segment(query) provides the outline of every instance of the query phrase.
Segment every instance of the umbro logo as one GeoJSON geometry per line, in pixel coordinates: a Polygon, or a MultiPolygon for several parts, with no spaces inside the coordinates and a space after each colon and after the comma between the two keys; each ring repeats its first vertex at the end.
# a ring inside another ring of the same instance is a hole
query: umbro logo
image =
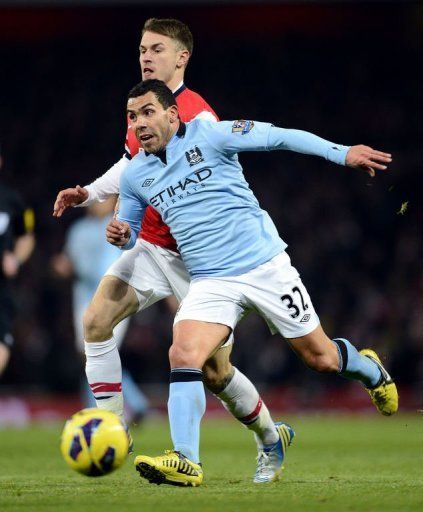
{"type": "Polygon", "coordinates": [[[190,151],[185,152],[185,155],[190,166],[190,167],[204,161],[201,150],[196,146],[194,148],[189,150],[190,151]]]}
{"type": "Polygon", "coordinates": [[[142,185],[142,187],[147,187],[152,186],[150,185],[154,182],[154,178],[148,178],[150,179],[146,179],[142,185]]]}
{"type": "Polygon", "coordinates": [[[305,314],[300,321],[301,323],[305,323],[308,322],[311,316],[310,314],[305,314]]]}

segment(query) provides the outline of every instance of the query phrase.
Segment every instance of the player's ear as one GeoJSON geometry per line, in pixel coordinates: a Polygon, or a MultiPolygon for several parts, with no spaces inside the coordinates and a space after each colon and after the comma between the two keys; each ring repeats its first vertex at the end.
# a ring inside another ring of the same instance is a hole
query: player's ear
{"type": "Polygon", "coordinates": [[[176,65],[177,68],[187,67],[186,66],[190,57],[190,52],[186,49],[185,49],[178,52],[179,54],[176,65]]]}
{"type": "Polygon", "coordinates": [[[169,118],[170,123],[174,123],[179,117],[178,107],[175,105],[173,105],[168,108],[168,112],[169,118]]]}

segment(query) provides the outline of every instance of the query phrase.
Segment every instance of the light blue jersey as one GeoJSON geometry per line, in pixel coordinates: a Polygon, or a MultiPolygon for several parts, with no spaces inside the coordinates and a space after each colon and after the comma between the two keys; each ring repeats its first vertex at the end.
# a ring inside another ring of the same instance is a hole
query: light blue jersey
{"type": "Polygon", "coordinates": [[[261,151],[281,149],[319,156],[344,166],[348,147],[335,144],[303,131],[278,128],[266,123],[251,121],[225,121],[217,123],[203,120],[195,120],[182,126],[168,143],[165,155],[157,155],[140,152],[131,162],[121,176],[120,189],[120,202],[118,219],[129,223],[131,227],[131,239],[123,249],[129,249],[133,247],[137,238],[145,208],[150,204],[160,213],[176,241],[181,255],[192,278],[240,275],[268,261],[287,247],[286,243],[281,239],[275,226],[267,212],[261,209],[243,174],[237,153],[241,151],[261,151]]]}

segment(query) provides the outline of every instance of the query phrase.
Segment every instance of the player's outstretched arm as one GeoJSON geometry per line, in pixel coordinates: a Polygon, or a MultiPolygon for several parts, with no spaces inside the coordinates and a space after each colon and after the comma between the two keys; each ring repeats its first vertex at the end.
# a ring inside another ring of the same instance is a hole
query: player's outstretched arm
{"type": "Polygon", "coordinates": [[[390,154],[375,150],[367,146],[361,145],[349,147],[326,140],[312,133],[301,130],[281,128],[265,123],[254,121],[239,120],[232,122],[220,122],[208,127],[209,138],[216,147],[230,153],[244,151],[285,150],[321,157],[339,165],[344,165],[365,170],[370,176],[374,176],[376,170],[385,170],[392,159],[390,154]]]}
{"type": "Polygon", "coordinates": [[[375,177],[376,170],[387,170],[387,164],[392,163],[392,158],[391,154],[372,149],[371,147],[363,145],[355,145],[350,148],[346,156],[345,165],[354,168],[361,169],[367,172],[371,177],[375,177]]]}
{"type": "Polygon", "coordinates": [[[119,183],[121,175],[129,163],[129,159],[124,156],[101,176],[90,184],[84,187],[77,186],[60,191],[55,202],[53,212],[53,216],[60,217],[68,207],[83,206],[88,206],[96,202],[102,202],[106,200],[110,197],[119,193],[119,183]]]}
{"type": "Polygon", "coordinates": [[[53,216],[57,217],[61,217],[63,213],[68,207],[72,207],[80,204],[84,202],[88,197],[88,191],[84,188],[78,185],[73,188],[68,188],[60,191],[57,196],[56,200],[54,204],[53,212],[53,216]]]}

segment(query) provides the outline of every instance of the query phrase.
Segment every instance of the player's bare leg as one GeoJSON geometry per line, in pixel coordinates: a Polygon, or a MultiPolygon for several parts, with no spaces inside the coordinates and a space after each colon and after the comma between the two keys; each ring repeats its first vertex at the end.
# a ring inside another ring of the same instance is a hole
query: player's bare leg
{"type": "MultiPolygon", "coordinates": [[[[272,446],[280,440],[280,433],[272,418],[266,405],[262,399],[253,383],[240,371],[231,364],[230,358],[233,347],[232,343],[220,347],[205,363],[203,367],[203,383],[221,402],[227,411],[238,421],[254,433],[259,455],[262,450],[266,447],[272,446]]],[[[175,297],[171,296],[166,299],[169,309],[176,314],[179,304],[175,297]]]]}
{"type": "MultiPolygon", "coordinates": [[[[240,371],[232,365],[230,360],[233,344],[231,343],[220,347],[205,363],[203,367],[203,381],[205,386],[217,397],[228,412],[238,421],[254,433],[259,453],[265,447],[274,445],[280,438],[278,427],[274,422],[265,403],[262,399],[253,383],[240,371]]],[[[165,299],[168,307],[172,313],[176,314],[179,304],[178,300],[173,295],[165,299]]]]}
{"type": "Polygon", "coordinates": [[[201,369],[207,360],[214,355],[219,348],[227,339],[232,330],[227,326],[222,324],[192,320],[181,320],[175,324],[173,334],[173,342],[169,352],[169,358],[171,369],[187,367],[201,369]]]}
{"type": "Polygon", "coordinates": [[[203,373],[204,383],[211,392],[217,395],[226,387],[234,376],[235,370],[230,361],[230,355],[232,351],[232,345],[222,347],[213,354],[205,363],[203,367],[203,373]]]}
{"type": "Polygon", "coordinates": [[[113,334],[113,328],[123,319],[137,312],[139,306],[139,302],[135,291],[132,286],[118,278],[113,276],[105,276],[101,281],[91,302],[84,315],[84,328],[85,338],[87,342],[99,342],[110,338],[113,334]]]}
{"type": "Polygon", "coordinates": [[[320,325],[314,330],[305,336],[288,340],[290,345],[308,367],[319,372],[337,373],[346,378],[360,381],[366,388],[379,412],[385,415],[392,415],[398,410],[398,393],[394,383],[375,352],[368,349],[359,352],[348,340],[341,338],[329,339],[320,325]]]}
{"type": "Polygon", "coordinates": [[[169,357],[171,369],[168,408],[170,427],[173,444],[173,451],[166,452],[164,456],[152,457],[141,455],[135,458],[135,464],[141,475],[152,483],[166,483],[174,485],[197,486],[201,484],[203,479],[203,474],[199,459],[200,422],[205,411],[206,403],[201,369],[205,363],[218,349],[225,341],[231,333],[231,329],[225,325],[212,323],[188,320],[181,320],[175,324],[173,342],[169,352],[169,357]]]}
{"type": "Polygon", "coordinates": [[[124,411],[122,389],[122,371],[120,358],[116,342],[113,336],[113,329],[120,321],[138,310],[139,302],[136,294],[133,288],[122,280],[112,276],[105,276],[101,281],[93,298],[84,315],[85,348],[86,358],[86,372],[88,381],[95,398],[98,407],[117,413],[123,419],[124,411]]]}
{"type": "Polygon", "coordinates": [[[207,360],[212,356],[227,339],[232,330],[227,326],[222,324],[188,320],[181,320],[174,325],[173,342],[169,352],[169,360],[171,369],[168,408],[171,433],[175,451],[179,451],[195,463],[199,463],[199,444],[200,422],[205,410],[205,397],[202,379],[202,368],[207,360]]]}
{"type": "Polygon", "coordinates": [[[309,368],[319,372],[331,372],[335,373],[339,371],[340,366],[338,349],[334,342],[325,334],[320,324],[315,330],[304,336],[287,340],[296,353],[309,368]]]}
{"type": "MultiPolygon", "coordinates": [[[[248,378],[231,365],[230,358],[232,344],[216,351],[205,364],[203,369],[204,383],[209,390],[216,394],[226,408],[232,415],[256,434],[256,439],[259,450],[264,445],[274,444],[279,438],[278,432],[270,415],[267,408],[261,399],[255,387],[248,378]]],[[[114,327],[124,318],[136,312],[140,306],[134,289],[128,284],[113,276],[106,276],[102,280],[94,297],[84,317],[84,329],[87,343],[98,342],[104,342],[111,339],[114,327]]],[[[109,409],[108,399],[102,399],[97,402],[100,407],[109,409]]],[[[107,382],[107,376],[102,380],[107,382]]],[[[89,350],[93,345],[88,346],[89,350]]],[[[115,392],[119,397],[119,392],[115,392]]]]}

